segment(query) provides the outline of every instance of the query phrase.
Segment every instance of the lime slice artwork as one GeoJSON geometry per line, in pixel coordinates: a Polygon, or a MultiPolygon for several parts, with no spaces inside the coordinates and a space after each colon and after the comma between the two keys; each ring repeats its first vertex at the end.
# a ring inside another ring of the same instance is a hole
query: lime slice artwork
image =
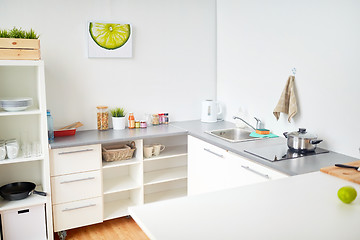
{"type": "Polygon", "coordinates": [[[89,22],[88,28],[89,34],[89,57],[131,57],[132,53],[132,46],[131,25],[129,24],[116,23],[98,22],[89,22]]]}

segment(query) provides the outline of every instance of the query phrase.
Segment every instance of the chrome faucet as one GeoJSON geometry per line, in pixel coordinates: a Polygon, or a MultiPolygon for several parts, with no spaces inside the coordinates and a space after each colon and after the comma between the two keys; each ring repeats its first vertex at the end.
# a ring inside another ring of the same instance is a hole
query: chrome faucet
{"type": "Polygon", "coordinates": [[[233,116],[233,119],[238,119],[242,121],[254,130],[256,130],[254,127],[243,119],[239,117],[235,116],[233,116]]]}

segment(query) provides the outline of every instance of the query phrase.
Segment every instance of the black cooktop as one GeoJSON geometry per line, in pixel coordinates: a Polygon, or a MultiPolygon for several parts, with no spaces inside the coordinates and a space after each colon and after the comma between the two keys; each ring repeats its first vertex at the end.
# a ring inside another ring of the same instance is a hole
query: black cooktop
{"type": "Polygon", "coordinates": [[[309,156],[318,154],[329,153],[329,151],[324,149],[318,148],[317,147],[314,151],[300,152],[296,152],[289,149],[287,145],[276,145],[274,146],[270,146],[245,150],[244,151],[248,153],[269,161],[278,161],[297,158],[305,156],[309,156]]]}

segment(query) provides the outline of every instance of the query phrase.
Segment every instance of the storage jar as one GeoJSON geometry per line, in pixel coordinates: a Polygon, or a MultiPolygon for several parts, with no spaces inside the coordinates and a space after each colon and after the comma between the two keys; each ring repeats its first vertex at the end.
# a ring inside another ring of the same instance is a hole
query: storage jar
{"type": "Polygon", "coordinates": [[[97,129],[100,130],[108,130],[109,126],[109,116],[108,107],[106,106],[97,106],[97,129]]]}

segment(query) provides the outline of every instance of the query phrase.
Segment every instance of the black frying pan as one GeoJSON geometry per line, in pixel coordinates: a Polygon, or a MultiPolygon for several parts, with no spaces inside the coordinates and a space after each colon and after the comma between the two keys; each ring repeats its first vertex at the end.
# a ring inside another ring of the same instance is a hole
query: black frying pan
{"type": "Polygon", "coordinates": [[[1,187],[0,190],[0,196],[7,200],[20,200],[28,197],[29,196],[33,193],[44,196],[48,195],[44,192],[40,192],[35,190],[36,184],[35,184],[31,182],[15,182],[13,183],[7,184],[1,187]]]}

